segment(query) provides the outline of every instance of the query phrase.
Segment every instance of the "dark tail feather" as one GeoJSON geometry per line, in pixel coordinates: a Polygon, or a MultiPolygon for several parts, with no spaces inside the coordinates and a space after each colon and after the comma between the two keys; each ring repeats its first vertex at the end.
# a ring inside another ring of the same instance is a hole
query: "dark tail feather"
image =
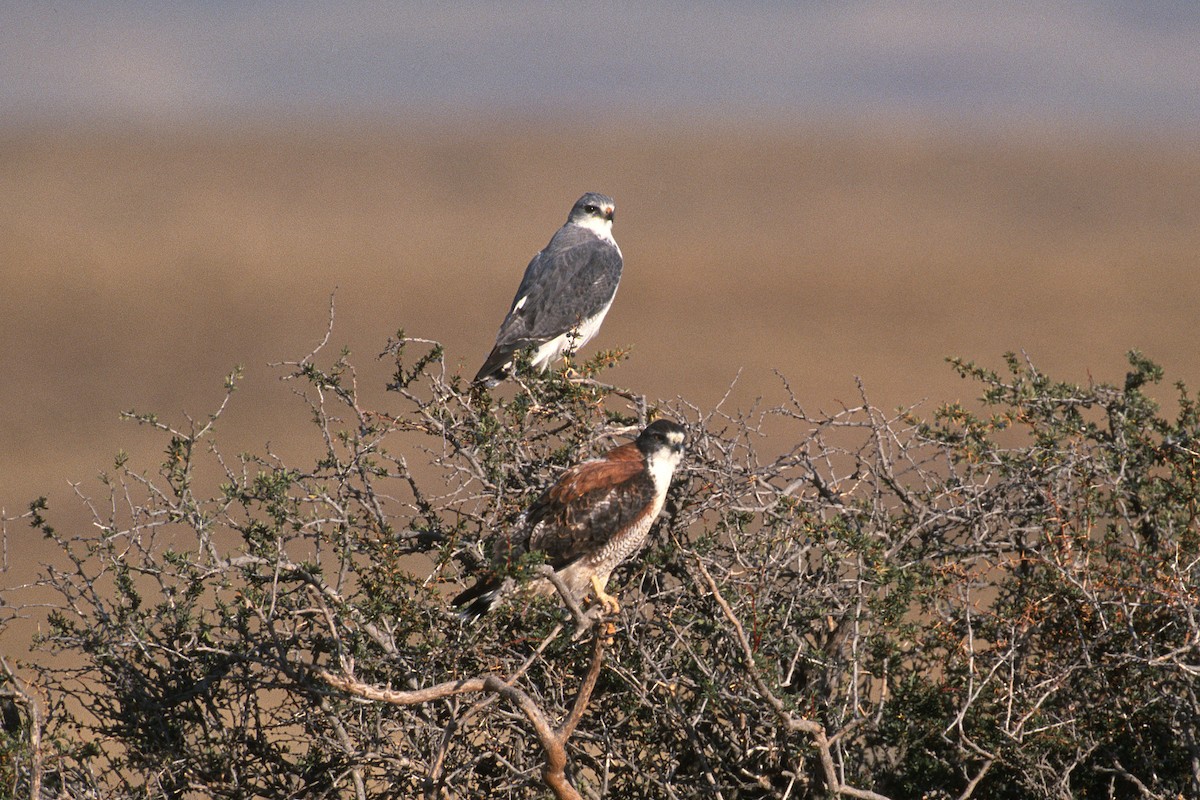
{"type": "Polygon", "coordinates": [[[452,604],[458,608],[458,615],[465,621],[472,622],[486,614],[493,606],[499,594],[499,585],[491,581],[481,580],[474,585],[463,591],[452,600],[452,604]]]}
{"type": "Polygon", "coordinates": [[[491,388],[503,381],[506,376],[506,371],[512,356],[512,349],[495,347],[492,351],[472,381],[474,385],[482,385],[487,388],[491,388]]]}

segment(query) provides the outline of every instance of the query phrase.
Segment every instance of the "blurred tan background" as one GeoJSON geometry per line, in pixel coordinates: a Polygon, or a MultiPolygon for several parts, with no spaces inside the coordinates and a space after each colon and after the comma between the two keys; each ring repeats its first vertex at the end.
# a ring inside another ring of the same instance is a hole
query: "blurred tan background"
{"type": "MultiPolygon", "coordinates": [[[[177,4],[109,0],[61,13],[44,3],[14,2],[0,9],[0,506],[11,517],[45,494],[58,524],[86,525],[68,482],[91,492],[119,448],[152,472],[165,441],[117,417],[126,408],[202,419],[220,402],[222,377],[240,363],[247,371],[218,439],[226,451],[305,448],[307,412],[269,363],[300,358],[322,338],[331,293],[337,306],[331,349],[351,347],[368,399],[386,408],[386,366],[374,359],[395,330],[444,342],[451,366],[472,375],[486,353],[525,266],[587,189],[616,197],[616,235],[627,261],[622,286],[595,347],[634,346],[613,380],[653,397],[683,397],[710,409],[740,374],[730,405],[781,400],[777,368],[811,411],[857,402],[856,375],[879,407],[973,399],[978,387],[958,381],[943,359],[956,354],[999,367],[1004,351],[1023,349],[1057,378],[1120,382],[1130,347],[1163,362],[1170,378],[1200,385],[1195,346],[1200,246],[1200,63],[1194,57],[1200,14],[1192,4],[973,4],[619,4],[589,11],[539,3],[354,3],[334,17],[320,3],[177,4]]],[[[8,526],[8,562],[26,567],[41,554],[20,522],[8,526]]]]}
{"type": "Polygon", "coordinates": [[[630,124],[598,137],[584,124],[535,125],[491,120],[445,127],[405,123],[188,130],[179,127],[15,132],[0,141],[0,260],[6,264],[0,330],[3,341],[2,505],[11,513],[40,493],[62,505],[69,480],[90,480],[122,446],[152,468],[161,440],[116,417],[124,409],[153,410],[174,421],[206,415],[220,398],[222,376],[240,363],[248,374],[221,437],[231,449],[260,448],[307,432],[307,414],[267,363],[299,358],[321,339],[330,294],[337,292],[332,348],[347,344],[364,372],[364,389],[381,402],[385,373],[374,357],[397,329],[444,342],[451,366],[471,375],[485,354],[529,257],[546,242],[582,190],[602,190],[617,198],[616,235],[626,257],[626,273],[614,308],[593,347],[633,346],[632,358],[612,376],[637,392],[712,406],[741,372],[734,400],[779,399],[778,368],[812,410],[856,402],[855,375],[880,406],[970,398],[976,387],[957,380],[942,359],[957,354],[998,366],[1004,350],[1026,349],[1039,365],[1065,379],[1120,381],[1125,350],[1139,347],[1168,366],[1169,376],[1200,384],[1194,334],[1200,291],[1200,154],[1186,143],[1016,132],[953,137],[914,130],[787,126],[630,124]]]}

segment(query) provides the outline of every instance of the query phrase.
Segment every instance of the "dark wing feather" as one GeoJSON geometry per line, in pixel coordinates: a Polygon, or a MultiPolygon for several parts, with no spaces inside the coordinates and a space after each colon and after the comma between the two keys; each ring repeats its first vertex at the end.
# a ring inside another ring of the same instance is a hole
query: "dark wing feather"
{"type": "Polygon", "coordinates": [[[611,450],[604,458],[582,463],[572,468],[531,506],[527,513],[528,549],[543,551],[549,564],[558,569],[602,547],[613,535],[632,522],[653,501],[654,484],[645,472],[643,456],[633,443],[611,450]]]}

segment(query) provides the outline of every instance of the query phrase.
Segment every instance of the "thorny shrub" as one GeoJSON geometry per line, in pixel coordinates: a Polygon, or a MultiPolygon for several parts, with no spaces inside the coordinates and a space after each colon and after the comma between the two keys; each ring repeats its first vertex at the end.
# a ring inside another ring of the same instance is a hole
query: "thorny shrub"
{"type": "MultiPolygon", "coordinates": [[[[321,350],[285,367],[315,424],[311,462],[290,464],[270,452],[232,456],[213,444],[222,409],[201,421],[175,426],[147,413],[130,416],[161,431],[167,452],[156,472],[121,454],[97,495],[82,493],[96,527],[57,531],[42,500],[23,516],[65,556],[32,587],[56,596],[34,658],[4,668],[3,791],[13,796],[474,798],[479,797],[742,798],[883,797],[1071,798],[1200,796],[1200,659],[1197,405],[1179,386],[1177,415],[1168,420],[1146,392],[1162,371],[1136,353],[1122,386],[1059,384],[1013,355],[1003,374],[958,361],[954,368],[981,387],[983,404],[886,413],[866,402],[828,414],[810,414],[783,380],[779,400],[744,411],[701,410],[683,400],[653,403],[600,382],[619,352],[481,392],[448,372],[437,344],[400,337],[387,351],[396,365],[383,408],[366,408],[347,354],[328,360],[321,350]],[[513,602],[474,625],[458,620],[446,599],[486,562],[487,546],[564,466],[627,440],[651,418],[665,414],[689,426],[688,454],[649,546],[609,584],[623,599],[614,634],[572,623],[558,601],[513,602]]],[[[20,586],[2,593],[9,617],[29,610],[20,586]]]]}

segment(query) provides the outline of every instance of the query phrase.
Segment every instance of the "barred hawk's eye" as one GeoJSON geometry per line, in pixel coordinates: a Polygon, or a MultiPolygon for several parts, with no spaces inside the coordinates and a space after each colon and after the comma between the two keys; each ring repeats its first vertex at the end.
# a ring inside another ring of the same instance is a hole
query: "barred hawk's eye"
{"type": "Polygon", "coordinates": [[[598,213],[598,208],[593,205],[585,205],[585,211],[592,214],[598,213]]]}

